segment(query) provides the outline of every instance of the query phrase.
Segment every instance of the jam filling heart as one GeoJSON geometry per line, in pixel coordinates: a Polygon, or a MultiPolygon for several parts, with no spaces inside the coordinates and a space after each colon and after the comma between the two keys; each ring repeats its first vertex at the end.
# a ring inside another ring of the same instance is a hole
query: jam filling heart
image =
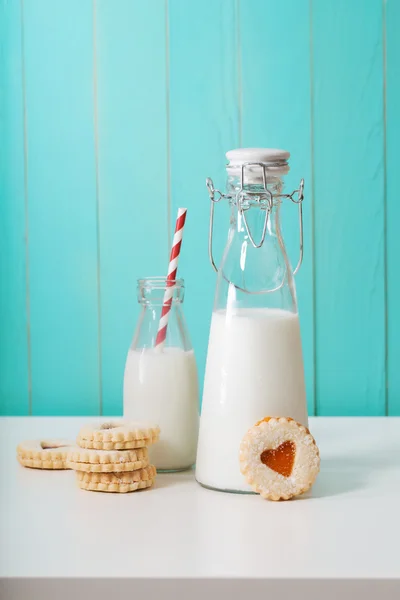
{"type": "Polygon", "coordinates": [[[261,462],[271,469],[285,477],[289,477],[292,472],[294,464],[296,447],[294,442],[290,441],[286,441],[274,449],[268,449],[263,451],[260,456],[261,462]]]}

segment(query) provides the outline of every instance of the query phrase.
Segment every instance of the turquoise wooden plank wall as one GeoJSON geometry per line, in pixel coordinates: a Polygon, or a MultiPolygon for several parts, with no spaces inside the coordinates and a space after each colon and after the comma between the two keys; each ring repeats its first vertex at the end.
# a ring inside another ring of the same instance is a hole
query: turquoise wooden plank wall
{"type": "MultiPolygon", "coordinates": [[[[285,147],[293,153],[287,187],[293,189],[302,175],[306,178],[305,227],[305,260],[297,279],[310,414],[400,415],[400,298],[399,265],[400,248],[396,142],[400,133],[400,0],[201,0],[0,0],[0,414],[120,414],[122,410],[122,381],[125,357],[138,314],[135,286],[136,277],[165,273],[176,208],[183,205],[189,208],[180,272],[187,282],[186,314],[201,374],[203,370],[215,281],[207,256],[208,199],[203,180],[211,174],[220,187],[224,181],[224,151],[239,145],[285,147]]],[[[284,208],[286,238],[293,264],[297,261],[297,215],[294,206],[284,208]]],[[[216,252],[220,256],[226,233],[226,211],[218,206],[216,252]]]]}

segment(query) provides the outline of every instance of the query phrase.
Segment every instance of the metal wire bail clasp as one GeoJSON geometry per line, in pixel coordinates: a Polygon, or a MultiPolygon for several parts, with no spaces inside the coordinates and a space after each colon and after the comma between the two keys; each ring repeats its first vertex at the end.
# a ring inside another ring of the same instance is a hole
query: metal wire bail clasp
{"type": "Polygon", "coordinates": [[[208,246],[209,258],[212,266],[215,271],[218,272],[218,268],[213,258],[212,244],[213,242],[213,231],[214,213],[214,209],[215,203],[218,203],[221,199],[227,197],[217,189],[215,189],[213,182],[211,178],[206,178],[206,184],[211,202],[210,209],[209,234],[208,246]],[[216,199],[216,194],[219,196],[216,199]]]}
{"type": "Polygon", "coordinates": [[[302,205],[304,198],[304,178],[300,179],[299,189],[295,190],[290,194],[283,194],[279,196],[282,198],[286,198],[290,199],[293,203],[298,205],[299,225],[299,259],[297,265],[293,271],[293,275],[296,275],[300,268],[303,261],[303,214],[302,205]],[[297,194],[297,199],[294,198],[295,194],[297,194]]]}

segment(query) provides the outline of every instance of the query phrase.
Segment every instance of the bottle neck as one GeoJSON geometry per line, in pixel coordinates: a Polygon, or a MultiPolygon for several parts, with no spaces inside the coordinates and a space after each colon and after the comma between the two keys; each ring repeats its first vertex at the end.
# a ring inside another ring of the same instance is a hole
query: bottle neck
{"type": "Polygon", "coordinates": [[[171,304],[174,306],[181,304],[184,298],[184,283],[183,279],[176,279],[178,280],[168,282],[165,277],[157,277],[153,278],[147,278],[138,280],[138,302],[145,307],[158,307],[171,304]]]}
{"type": "Polygon", "coordinates": [[[280,210],[281,200],[280,195],[284,186],[280,177],[271,177],[261,182],[241,184],[240,179],[232,177],[228,177],[227,187],[231,208],[231,229],[239,235],[252,239],[257,244],[266,236],[270,235],[278,238],[282,241],[280,222],[280,210]]]}
{"type": "Polygon", "coordinates": [[[222,309],[229,298],[232,306],[247,308],[283,308],[295,312],[296,308],[295,290],[292,271],[281,233],[280,222],[280,209],[282,201],[282,181],[278,177],[262,184],[241,185],[237,179],[228,179],[228,188],[224,198],[228,197],[231,212],[230,219],[230,228],[228,238],[218,271],[218,279],[215,305],[216,309],[222,309]]]}
{"type": "Polygon", "coordinates": [[[266,199],[271,195],[275,197],[279,196],[282,192],[284,183],[282,177],[272,176],[266,176],[265,182],[260,176],[249,181],[246,178],[243,184],[241,184],[241,179],[237,177],[228,176],[226,185],[227,191],[227,195],[231,197],[236,197],[241,192],[245,195],[247,194],[256,199],[259,198],[266,199]]]}

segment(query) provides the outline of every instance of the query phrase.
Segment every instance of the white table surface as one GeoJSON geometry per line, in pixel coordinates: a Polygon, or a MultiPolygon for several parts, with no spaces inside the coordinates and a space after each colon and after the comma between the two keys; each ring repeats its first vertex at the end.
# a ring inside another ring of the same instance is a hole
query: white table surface
{"type": "Polygon", "coordinates": [[[21,467],[14,456],[17,444],[23,440],[50,437],[66,437],[74,440],[81,425],[94,420],[84,418],[0,418],[0,577],[23,578],[140,578],[215,579],[279,580],[328,581],[400,579],[400,418],[315,418],[309,423],[321,451],[321,472],[311,492],[296,500],[278,503],[269,502],[254,495],[236,495],[206,490],[196,483],[192,472],[158,476],[154,488],[139,493],[113,494],[88,492],[78,489],[73,471],[43,471],[21,467]]]}

